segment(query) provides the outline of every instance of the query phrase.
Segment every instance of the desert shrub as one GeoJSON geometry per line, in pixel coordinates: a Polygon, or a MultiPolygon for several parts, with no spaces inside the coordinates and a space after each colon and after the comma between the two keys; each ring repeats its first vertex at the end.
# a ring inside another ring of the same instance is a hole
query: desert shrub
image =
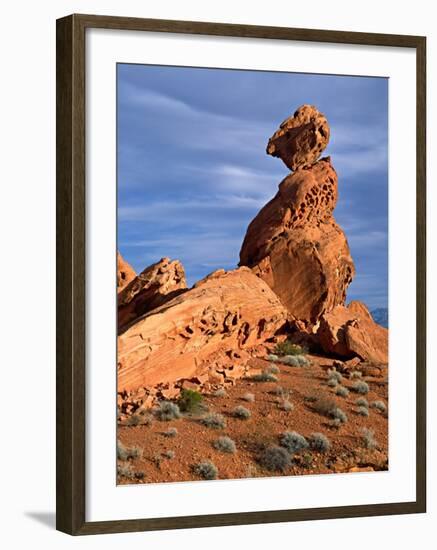
{"type": "Polygon", "coordinates": [[[337,395],[341,397],[346,397],[349,395],[349,391],[346,387],[339,385],[338,385],[335,392],[336,394],[337,395]]]}
{"type": "Polygon", "coordinates": [[[336,401],[330,397],[324,396],[318,397],[314,395],[311,400],[314,404],[313,405],[314,410],[320,414],[331,418],[333,413],[337,407],[336,401]]]}
{"type": "Polygon", "coordinates": [[[117,475],[121,477],[124,477],[128,479],[133,479],[134,477],[134,473],[131,466],[129,465],[117,465],[117,475]]]}
{"type": "Polygon", "coordinates": [[[339,424],[346,423],[348,419],[346,414],[341,408],[337,407],[332,413],[331,415],[333,419],[337,421],[339,424]]]}
{"type": "Polygon", "coordinates": [[[283,387],[278,385],[269,392],[270,393],[273,395],[282,396],[283,396],[288,392],[283,387]]]}
{"type": "Polygon", "coordinates": [[[141,421],[140,415],[134,414],[127,418],[126,423],[129,426],[136,426],[140,425],[141,421]]]}
{"type": "Polygon", "coordinates": [[[372,429],[364,428],[363,428],[362,432],[363,444],[365,448],[371,450],[376,448],[377,447],[377,443],[374,436],[374,432],[372,429]]]}
{"type": "Polygon", "coordinates": [[[352,371],[350,374],[350,379],[361,379],[362,377],[362,372],[358,371],[352,371]]]}
{"type": "Polygon", "coordinates": [[[305,437],[294,431],[286,432],[281,436],[280,441],[280,445],[285,448],[286,448],[289,453],[293,454],[299,451],[308,447],[308,443],[305,437]]]}
{"type": "Polygon", "coordinates": [[[138,414],[140,418],[140,424],[145,426],[149,426],[151,425],[153,421],[153,417],[149,412],[144,409],[141,409],[138,413],[138,414]]]}
{"type": "Polygon", "coordinates": [[[357,411],[359,415],[366,417],[370,416],[369,415],[369,410],[368,408],[364,406],[360,406],[357,411]]]}
{"type": "Polygon", "coordinates": [[[196,411],[199,407],[204,397],[197,391],[189,389],[182,389],[180,396],[178,400],[178,404],[181,411],[188,412],[192,412],[196,411]]]}
{"type": "Polygon", "coordinates": [[[338,381],[336,379],[332,378],[328,380],[327,385],[331,387],[336,387],[338,385],[338,381]]]}
{"type": "Polygon", "coordinates": [[[281,362],[289,366],[298,367],[308,366],[310,363],[306,357],[302,355],[286,355],[280,359],[281,362]]]}
{"type": "Polygon", "coordinates": [[[317,401],[318,399],[319,398],[315,395],[309,395],[304,397],[304,401],[309,403],[313,403],[317,401]]]}
{"type": "Polygon", "coordinates": [[[263,372],[253,375],[251,379],[258,382],[277,382],[278,378],[273,374],[267,371],[263,371],[263,372]]]}
{"type": "Polygon", "coordinates": [[[171,460],[172,459],[175,457],[175,452],[172,450],[166,450],[168,451],[164,451],[163,454],[164,457],[171,460]]]}
{"type": "Polygon", "coordinates": [[[384,402],[380,400],[376,401],[374,401],[370,403],[370,407],[377,410],[382,413],[385,413],[387,409],[387,408],[384,402]]]}
{"type": "Polygon", "coordinates": [[[120,460],[127,460],[132,458],[133,459],[140,457],[142,454],[142,450],[138,447],[134,446],[132,447],[128,447],[122,444],[121,441],[117,441],[117,458],[120,460]]]}
{"type": "Polygon", "coordinates": [[[180,410],[178,405],[169,401],[160,402],[158,407],[157,414],[158,418],[162,421],[167,421],[177,419],[181,416],[180,410]]]}
{"type": "Polygon", "coordinates": [[[210,428],[217,429],[221,429],[225,428],[226,424],[226,421],[222,414],[216,413],[210,413],[201,419],[201,423],[206,426],[210,428]]]}
{"type": "Polygon", "coordinates": [[[313,458],[311,454],[312,453],[305,453],[300,457],[301,466],[305,468],[309,468],[312,466],[313,458]]]}
{"type": "Polygon", "coordinates": [[[270,361],[275,362],[279,360],[279,359],[278,355],[274,354],[268,354],[266,357],[267,360],[270,361]]]}
{"type": "Polygon", "coordinates": [[[251,411],[242,406],[237,406],[233,411],[233,416],[237,418],[245,420],[250,418],[251,416],[251,411]]]}
{"type": "Polygon", "coordinates": [[[268,367],[267,371],[273,374],[279,374],[280,372],[280,368],[275,365],[271,365],[273,366],[268,367]]]}
{"type": "Polygon", "coordinates": [[[285,399],[281,401],[278,406],[281,410],[288,412],[292,411],[294,408],[294,406],[289,400],[285,399]]]}
{"type": "Polygon", "coordinates": [[[334,368],[335,369],[328,369],[327,373],[328,381],[331,380],[335,380],[338,384],[342,383],[343,379],[342,375],[334,368]]]}
{"type": "Polygon", "coordinates": [[[255,395],[251,393],[247,392],[249,393],[245,393],[242,397],[243,400],[249,402],[254,402],[255,400],[255,395]]]}
{"type": "Polygon", "coordinates": [[[213,394],[214,397],[226,397],[227,394],[224,388],[218,388],[213,394]]]}
{"type": "Polygon", "coordinates": [[[139,480],[143,480],[145,477],[145,473],[142,471],[138,471],[134,473],[134,477],[139,480]]]}
{"type": "Polygon", "coordinates": [[[216,466],[212,462],[208,461],[197,463],[193,468],[194,473],[200,477],[206,480],[212,480],[217,478],[218,474],[218,470],[216,466]]]}
{"type": "Polygon", "coordinates": [[[368,393],[369,391],[369,386],[366,382],[362,381],[356,381],[352,387],[353,391],[354,391],[357,393],[363,394],[363,395],[368,393]]]}
{"type": "Polygon", "coordinates": [[[270,446],[265,449],[261,454],[259,458],[259,462],[261,466],[270,471],[283,471],[287,469],[291,464],[290,456],[286,449],[282,447],[276,446],[270,446]]]}
{"type": "Polygon", "coordinates": [[[310,448],[316,451],[321,452],[325,452],[329,450],[330,446],[330,442],[328,438],[324,434],[316,432],[311,434],[309,438],[309,444],[310,448]]]}
{"type": "Polygon", "coordinates": [[[218,450],[225,453],[235,453],[236,451],[236,446],[234,441],[230,438],[226,436],[222,436],[213,442],[213,447],[218,450]]]}
{"type": "Polygon", "coordinates": [[[368,408],[369,406],[369,404],[366,398],[362,397],[359,397],[355,402],[356,405],[360,407],[360,406],[368,408]]]}
{"type": "Polygon", "coordinates": [[[274,353],[279,356],[283,356],[302,355],[308,353],[307,348],[293,343],[288,340],[277,344],[274,349],[274,353]]]}
{"type": "Polygon", "coordinates": [[[172,427],[167,430],[168,431],[163,432],[163,435],[169,438],[172,438],[177,436],[178,432],[177,428],[173,427],[172,427]]]}

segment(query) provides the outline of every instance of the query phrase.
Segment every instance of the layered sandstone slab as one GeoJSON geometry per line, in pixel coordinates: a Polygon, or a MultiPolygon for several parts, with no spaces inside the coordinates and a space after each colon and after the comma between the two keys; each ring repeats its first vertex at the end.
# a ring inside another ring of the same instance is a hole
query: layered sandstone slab
{"type": "Polygon", "coordinates": [[[337,176],[329,157],[321,160],[308,169],[300,169],[288,176],[280,183],[278,193],[268,204],[264,206],[249,226],[240,253],[240,265],[248,266],[273,289],[292,316],[308,325],[315,324],[322,314],[345,302],[347,288],[354,275],[354,267],[345,235],[332,216],[337,200],[337,176]]]}
{"type": "Polygon", "coordinates": [[[150,387],[198,377],[233,370],[241,377],[245,371],[239,367],[246,365],[251,353],[279,331],[286,321],[287,313],[278,298],[267,285],[246,267],[229,272],[219,271],[202,280],[189,290],[143,316],[118,337],[118,391],[128,391],[141,387],[150,387]]]}
{"type": "Polygon", "coordinates": [[[295,114],[283,121],[279,128],[269,140],[267,147],[267,153],[275,157],[279,157],[286,165],[290,170],[296,170],[300,167],[310,166],[315,163],[329,142],[330,130],[328,122],[325,116],[318,111],[316,107],[309,105],[303,105],[296,110],[295,114]]]}
{"type": "Polygon", "coordinates": [[[171,261],[169,258],[165,257],[158,262],[146,268],[121,291],[118,295],[118,321],[119,329],[122,329],[139,317],[168,301],[183,291],[187,288],[185,273],[183,266],[178,260],[171,261]]]}
{"type": "Polygon", "coordinates": [[[356,356],[366,362],[388,364],[388,330],[374,322],[366,306],[361,302],[353,301],[347,307],[338,306],[329,313],[324,314],[321,318],[317,333],[318,341],[325,352],[347,358],[356,356]]]}
{"type": "Polygon", "coordinates": [[[124,260],[120,253],[117,250],[117,291],[119,292],[135,278],[136,274],[134,270],[130,264],[124,260]]]}

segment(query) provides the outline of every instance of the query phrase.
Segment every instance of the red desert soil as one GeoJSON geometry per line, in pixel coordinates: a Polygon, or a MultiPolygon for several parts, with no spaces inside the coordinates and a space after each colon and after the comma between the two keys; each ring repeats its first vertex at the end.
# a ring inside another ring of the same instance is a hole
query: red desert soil
{"type": "MultiPolygon", "coordinates": [[[[259,382],[249,379],[238,380],[234,386],[226,388],[226,396],[205,395],[203,402],[209,412],[220,413],[226,418],[226,427],[222,429],[212,429],[201,424],[200,419],[205,413],[183,415],[180,419],[160,421],[155,416],[150,426],[118,426],[118,440],[127,447],[137,447],[142,450],[142,457],[117,462],[121,466],[128,466],[132,472],[144,476],[141,480],[118,476],[118,483],[151,483],[189,481],[200,479],[193,471],[194,464],[207,460],[214,463],[218,470],[218,479],[246,478],[316,474],[388,469],[388,414],[369,407],[369,417],[361,416],[355,403],[359,397],[365,397],[369,403],[380,400],[388,406],[388,387],[387,372],[379,378],[363,377],[370,387],[369,393],[363,396],[351,390],[347,397],[338,397],[327,383],[327,369],[332,367],[333,359],[308,355],[312,365],[305,367],[295,367],[274,363],[280,370],[277,382],[259,382]],[[291,467],[282,472],[272,472],[262,468],[258,461],[260,454],[267,446],[279,444],[279,438],[284,431],[295,431],[308,438],[312,432],[321,432],[330,439],[331,447],[327,452],[321,453],[306,449],[294,455],[291,467]],[[348,421],[336,428],[330,419],[314,411],[314,404],[310,399],[315,396],[332,398],[347,415],[348,421]],[[227,435],[235,442],[237,450],[235,454],[222,453],[213,447],[213,443],[218,437],[227,435]],[[279,404],[284,400],[273,393],[277,385],[290,394],[288,398],[294,406],[293,410],[288,412],[281,410],[279,404]],[[373,450],[367,449],[363,442],[362,428],[373,429],[377,447],[373,450]],[[239,404],[250,410],[252,416],[246,420],[235,418],[231,413],[239,404]],[[164,432],[173,427],[177,429],[177,435],[173,437],[164,436],[164,432]],[[242,399],[247,392],[255,396],[254,402],[248,402],[242,399]],[[170,450],[174,453],[174,458],[166,458],[164,454],[170,450]]],[[[356,381],[344,376],[342,384],[350,389],[356,381]]],[[[261,359],[265,367],[274,365],[261,359]]]]}

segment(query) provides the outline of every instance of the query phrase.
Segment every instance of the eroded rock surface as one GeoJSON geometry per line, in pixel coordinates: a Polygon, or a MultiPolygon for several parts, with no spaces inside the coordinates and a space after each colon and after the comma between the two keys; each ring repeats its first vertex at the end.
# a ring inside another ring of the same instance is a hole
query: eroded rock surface
{"type": "Polygon", "coordinates": [[[124,260],[120,253],[117,250],[117,291],[119,292],[127,285],[136,277],[136,273],[130,264],[124,260]]]}
{"type": "Polygon", "coordinates": [[[321,317],[317,333],[319,343],[325,352],[347,358],[357,357],[366,362],[388,364],[388,330],[374,322],[367,308],[362,302],[355,301],[346,306],[338,306],[330,312],[325,314],[321,317]]]}
{"type": "Polygon", "coordinates": [[[326,117],[313,106],[309,105],[303,105],[296,110],[293,116],[289,117],[281,123],[280,127],[269,140],[267,147],[267,153],[275,157],[279,157],[291,171],[302,167],[310,166],[315,163],[329,142],[330,130],[326,117]]]}
{"type": "Polygon", "coordinates": [[[287,308],[292,316],[306,324],[315,324],[322,314],[345,302],[347,288],[354,276],[354,267],[345,235],[334,219],[333,213],[337,200],[337,176],[329,157],[319,161],[308,169],[300,169],[289,175],[280,183],[278,193],[258,214],[249,226],[240,253],[240,265],[247,265],[272,288],[287,308]]]}
{"type": "Polygon", "coordinates": [[[121,330],[133,321],[146,313],[168,301],[185,290],[187,287],[185,273],[184,269],[181,263],[177,260],[172,261],[166,257],[145,269],[126,286],[123,289],[118,295],[118,320],[119,330],[121,330]]]}
{"type": "Polygon", "coordinates": [[[182,379],[224,379],[232,372],[236,379],[244,375],[249,359],[264,343],[281,329],[286,321],[287,313],[280,301],[266,283],[252,273],[250,269],[244,267],[230,272],[219,271],[197,283],[193,288],[174,298],[145,315],[118,337],[118,391],[127,391],[140,387],[152,387],[158,385],[170,385],[182,379]]]}

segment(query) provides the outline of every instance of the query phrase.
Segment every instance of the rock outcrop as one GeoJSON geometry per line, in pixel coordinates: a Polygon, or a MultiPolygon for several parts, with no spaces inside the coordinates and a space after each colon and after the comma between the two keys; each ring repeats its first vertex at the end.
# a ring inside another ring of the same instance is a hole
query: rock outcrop
{"type": "Polygon", "coordinates": [[[324,115],[317,110],[314,106],[308,105],[303,105],[297,109],[293,116],[283,121],[279,128],[270,139],[267,146],[267,153],[275,157],[280,157],[289,169],[295,170],[301,167],[311,166],[319,157],[329,142],[330,130],[327,120],[324,115]]]}
{"type": "Polygon", "coordinates": [[[210,275],[185,292],[146,314],[125,330],[118,338],[118,392],[129,391],[140,387],[152,387],[158,385],[171,385],[178,381],[192,379],[220,383],[231,374],[235,379],[245,375],[249,358],[284,326],[288,314],[280,301],[270,288],[248,268],[243,267],[234,271],[226,272],[221,270],[210,275]]]}
{"type": "Polygon", "coordinates": [[[278,193],[258,214],[249,226],[240,253],[240,265],[248,266],[272,288],[293,317],[307,325],[315,325],[322,314],[345,302],[347,288],[354,275],[354,267],[345,235],[334,219],[333,213],[337,200],[337,176],[329,157],[317,162],[309,168],[301,168],[289,175],[280,183],[278,193]]]}
{"type": "Polygon", "coordinates": [[[353,301],[347,307],[338,306],[330,312],[325,314],[321,317],[317,333],[319,344],[325,352],[346,358],[357,357],[366,362],[388,364],[388,330],[374,322],[366,306],[361,302],[353,301]]]}
{"type": "Polygon", "coordinates": [[[160,306],[182,292],[187,289],[185,274],[182,264],[178,260],[172,261],[166,257],[145,269],[118,293],[118,321],[119,331],[124,329],[128,324],[155,308],[160,306]]]}
{"type": "Polygon", "coordinates": [[[136,277],[136,273],[129,263],[124,260],[120,253],[117,250],[117,292],[119,292],[136,277]]]}

